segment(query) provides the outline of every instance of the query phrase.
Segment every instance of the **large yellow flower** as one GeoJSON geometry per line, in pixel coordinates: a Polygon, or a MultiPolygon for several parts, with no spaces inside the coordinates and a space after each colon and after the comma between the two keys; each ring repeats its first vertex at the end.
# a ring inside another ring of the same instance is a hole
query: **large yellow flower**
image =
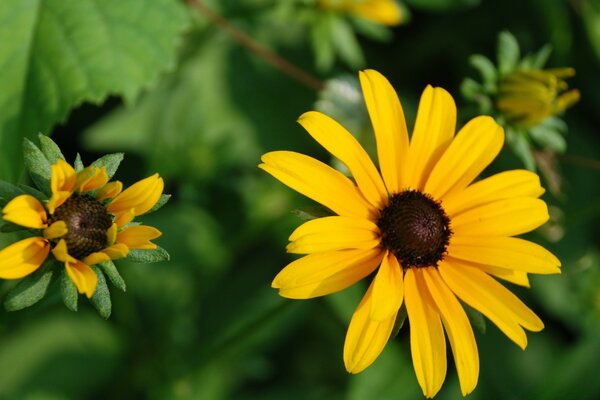
{"type": "Polygon", "coordinates": [[[120,181],[110,182],[105,167],[89,166],[78,173],[66,162],[60,159],[51,167],[51,198],[44,204],[30,194],[18,195],[3,208],[3,219],[18,225],[40,231],[41,236],[27,238],[0,250],[0,278],[15,279],[29,275],[41,266],[51,252],[57,260],[64,263],[67,273],[80,292],[91,298],[97,285],[97,276],[90,266],[104,261],[126,257],[130,249],[153,249],[158,247],[149,241],[160,236],[161,232],[151,226],[129,225],[134,217],[148,212],[159,200],[164,186],[163,180],[156,174],[137,182],[123,192],[120,181]]]}
{"type": "Polygon", "coordinates": [[[404,302],[410,325],[411,352],[416,376],[425,396],[432,397],[438,392],[447,374],[445,331],[451,346],[463,395],[470,393],[476,386],[479,372],[478,352],[472,328],[459,299],[484,314],[521,348],[526,348],[527,340],[524,329],[537,332],[543,328],[542,320],[493,277],[528,286],[527,273],[551,274],[559,272],[560,261],[544,248],[529,241],[513,237],[535,229],[549,219],[546,204],[538,198],[544,191],[536,174],[525,170],[507,171],[473,183],[475,179],[496,156],[503,145],[504,133],[491,117],[483,116],[471,119],[455,137],[456,109],[453,99],[445,90],[428,86],[421,97],[414,129],[410,142],[401,105],[394,90],[387,80],[375,70],[360,72],[361,86],[376,138],[380,173],[356,139],[332,118],[317,112],[307,112],[298,120],[312,137],[347,166],[354,180],[310,157],[290,151],[278,151],[265,154],[259,167],[290,187],[327,207],[337,215],[311,220],[298,227],[290,236],[289,252],[307,255],[291,263],[278,274],[272,284],[283,297],[305,299],[339,291],[372,274],[372,282],[350,321],[344,348],[344,362],[348,372],[357,373],[368,367],[380,354],[389,339],[400,308],[404,302]]]}

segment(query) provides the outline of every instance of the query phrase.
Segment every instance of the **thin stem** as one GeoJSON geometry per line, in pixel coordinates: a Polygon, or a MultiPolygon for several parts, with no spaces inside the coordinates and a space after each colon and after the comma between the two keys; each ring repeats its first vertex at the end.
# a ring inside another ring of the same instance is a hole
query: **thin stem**
{"type": "Polygon", "coordinates": [[[188,4],[194,8],[220,28],[241,46],[246,48],[272,65],[272,66],[313,90],[320,91],[323,87],[323,83],[317,78],[287,61],[285,59],[266,48],[218,14],[209,9],[202,0],[188,0],[188,4]]]}
{"type": "Polygon", "coordinates": [[[558,156],[563,162],[581,166],[586,167],[591,169],[600,170],[600,161],[593,159],[581,156],[568,154],[562,154],[558,156]]]}

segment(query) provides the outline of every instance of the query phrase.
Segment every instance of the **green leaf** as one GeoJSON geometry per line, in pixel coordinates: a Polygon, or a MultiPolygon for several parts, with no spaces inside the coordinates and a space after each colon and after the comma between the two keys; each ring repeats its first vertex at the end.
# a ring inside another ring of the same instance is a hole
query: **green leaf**
{"type": "Polygon", "coordinates": [[[542,69],[545,65],[548,59],[551,54],[553,49],[550,44],[547,44],[541,48],[538,52],[531,57],[531,68],[536,69],[542,69]]]}
{"type": "Polygon", "coordinates": [[[312,26],[311,33],[311,41],[313,50],[315,54],[315,64],[318,69],[324,71],[328,70],[333,66],[335,59],[335,51],[333,41],[330,32],[331,17],[328,13],[317,17],[312,26]]]}
{"type": "Polygon", "coordinates": [[[18,186],[23,192],[32,196],[39,200],[41,202],[42,202],[48,199],[48,196],[40,191],[32,187],[25,185],[19,184],[18,186]]]}
{"type": "Polygon", "coordinates": [[[495,91],[498,77],[495,65],[486,57],[481,55],[475,54],[477,55],[472,55],[469,59],[469,63],[475,68],[479,71],[482,77],[484,85],[488,91],[495,91]]]}
{"type": "Polygon", "coordinates": [[[40,144],[40,148],[42,152],[51,165],[56,163],[58,159],[66,160],[60,149],[54,141],[49,137],[39,132],[38,137],[40,144]]]}
{"type": "Polygon", "coordinates": [[[8,293],[4,302],[4,306],[7,311],[16,311],[30,306],[36,303],[44,297],[51,282],[54,271],[50,266],[50,262],[45,264],[33,273],[25,277],[8,293]]]}
{"type": "Polygon", "coordinates": [[[105,319],[108,319],[110,316],[112,308],[112,304],[108,287],[103,273],[101,269],[95,265],[91,267],[94,271],[98,277],[98,281],[96,289],[91,299],[90,300],[93,305],[101,316],[105,319]]]}
{"type": "Polygon", "coordinates": [[[66,269],[63,269],[61,273],[61,292],[63,301],[65,305],[69,310],[73,311],[77,311],[78,307],[78,293],[77,289],[75,285],[68,275],[66,269]]]}
{"type": "Polygon", "coordinates": [[[362,67],[365,65],[364,57],[360,46],[357,40],[353,30],[349,22],[343,18],[339,17],[331,18],[331,23],[330,27],[331,31],[331,38],[335,46],[337,52],[342,60],[354,69],[362,67]]]}
{"type": "Polygon", "coordinates": [[[23,190],[17,186],[5,181],[0,180],[0,206],[4,207],[3,206],[15,197],[19,195],[24,194],[23,190]]]}
{"type": "Polygon", "coordinates": [[[514,70],[517,66],[520,56],[520,52],[519,45],[515,37],[509,31],[502,31],[498,37],[497,59],[498,65],[498,69],[500,76],[504,76],[514,70]]]}
{"type": "Polygon", "coordinates": [[[325,207],[316,206],[312,207],[308,207],[300,209],[295,209],[290,212],[300,219],[304,221],[308,221],[313,219],[325,217],[335,215],[325,207]]]}
{"type": "Polygon", "coordinates": [[[100,104],[111,94],[121,95],[131,105],[141,90],[155,81],[159,73],[174,66],[179,35],[188,22],[184,3],[171,0],[124,0],[3,0],[0,4],[0,44],[0,88],[0,146],[5,152],[0,161],[0,175],[14,181],[20,172],[11,165],[20,165],[21,156],[18,147],[23,136],[32,137],[38,132],[49,132],[54,124],[64,120],[72,108],[86,101],[100,104]]]}
{"type": "Polygon", "coordinates": [[[567,145],[565,138],[557,131],[554,129],[538,125],[529,129],[529,133],[532,139],[539,145],[543,148],[547,148],[559,153],[563,153],[566,151],[567,145]]]}
{"type": "Polygon", "coordinates": [[[119,289],[124,292],[126,291],[126,285],[124,280],[121,276],[112,260],[102,262],[98,264],[104,273],[109,279],[113,285],[115,285],[119,289]]]}
{"type": "Polygon", "coordinates": [[[103,156],[92,163],[92,165],[100,168],[105,167],[109,180],[113,177],[117,170],[120,164],[124,157],[124,153],[116,153],[114,154],[110,154],[103,156]]]}
{"type": "Polygon", "coordinates": [[[170,256],[166,250],[160,247],[155,248],[157,249],[131,250],[129,252],[127,258],[130,261],[140,263],[150,263],[166,261],[170,260],[170,256]]]}
{"type": "Polygon", "coordinates": [[[536,165],[535,160],[531,151],[531,148],[526,135],[522,132],[507,128],[506,131],[506,135],[507,141],[512,150],[515,154],[524,164],[526,168],[532,171],[536,171],[536,165]]]}
{"type": "Polygon", "coordinates": [[[162,207],[168,202],[171,197],[171,195],[169,194],[162,194],[156,204],[146,213],[145,214],[151,213],[156,211],[162,207]]]}
{"type": "Polygon", "coordinates": [[[81,157],[79,153],[77,153],[76,158],[74,164],[74,168],[76,172],[79,172],[84,169],[84,166],[81,157]]]}
{"type": "Polygon", "coordinates": [[[51,165],[50,163],[44,154],[33,142],[24,137],[23,144],[24,162],[27,169],[32,180],[37,187],[47,195],[51,194],[50,182],[51,174],[51,165]]]}

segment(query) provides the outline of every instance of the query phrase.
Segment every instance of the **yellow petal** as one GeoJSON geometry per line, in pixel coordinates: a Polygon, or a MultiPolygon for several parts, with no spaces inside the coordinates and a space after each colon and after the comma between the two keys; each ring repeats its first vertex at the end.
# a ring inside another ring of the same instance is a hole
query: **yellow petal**
{"type": "Polygon", "coordinates": [[[343,162],[349,169],[364,197],[376,208],[381,208],[386,205],[388,196],[380,175],[366,152],[352,134],[347,131],[344,127],[331,118],[319,112],[312,111],[304,114],[300,117],[298,121],[309,133],[312,137],[334,156],[343,162]]]}
{"type": "Polygon", "coordinates": [[[135,183],[117,196],[107,205],[107,210],[112,213],[116,213],[132,209],[134,209],[134,215],[137,216],[145,213],[151,209],[158,201],[162,193],[164,186],[164,181],[157,173],[147,178],[141,180],[135,183]]]}
{"type": "Polygon", "coordinates": [[[404,294],[403,271],[396,258],[392,253],[386,252],[372,284],[372,293],[370,319],[380,321],[388,319],[392,316],[396,315],[402,304],[404,294]]]}
{"type": "Polygon", "coordinates": [[[115,213],[115,222],[118,228],[124,226],[133,220],[135,216],[135,209],[131,209],[118,212],[115,213]]]}
{"type": "Polygon", "coordinates": [[[47,227],[47,216],[44,207],[34,196],[24,194],[26,195],[19,195],[6,204],[2,211],[3,213],[3,219],[18,225],[30,228],[39,229],[47,227]]]}
{"type": "Polygon", "coordinates": [[[530,171],[524,170],[512,170],[499,173],[477,182],[469,186],[463,191],[457,191],[450,194],[442,199],[442,204],[445,211],[450,217],[452,217],[468,209],[496,201],[520,197],[538,197],[542,195],[544,191],[540,184],[540,180],[538,175],[530,171]]]}
{"type": "Polygon", "coordinates": [[[298,153],[286,151],[278,151],[265,154],[261,158],[263,163],[258,166],[289,187],[327,207],[339,215],[368,219],[375,214],[375,210],[364,198],[354,183],[338,171],[315,159],[298,153]]]}
{"type": "Polygon", "coordinates": [[[115,223],[113,223],[106,233],[107,241],[107,243],[109,246],[115,243],[117,238],[118,229],[118,225],[115,223]]]}
{"type": "Polygon", "coordinates": [[[512,198],[483,205],[466,211],[451,219],[451,228],[456,236],[510,236],[522,234],[537,228],[546,222],[549,218],[548,210],[544,201],[532,198],[512,198]]]}
{"type": "Polygon", "coordinates": [[[523,239],[508,237],[487,237],[483,236],[469,237],[456,235],[451,240],[448,249],[448,253],[451,257],[480,264],[489,265],[508,269],[512,269],[530,273],[547,274],[560,273],[560,261],[551,253],[541,246],[523,239]]]}
{"type": "Polygon", "coordinates": [[[44,229],[43,234],[44,238],[49,239],[56,239],[62,237],[68,233],[68,229],[67,225],[64,221],[60,220],[53,223],[48,228],[44,229]]]}
{"type": "Polygon", "coordinates": [[[51,187],[52,195],[47,205],[50,215],[54,213],[55,209],[61,205],[68,199],[75,189],[77,181],[77,175],[73,167],[62,159],[58,159],[56,163],[51,166],[51,187]]]}
{"type": "Polygon", "coordinates": [[[96,274],[89,266],[78,260],[74,260],[73,262],[66,262],[65,267],[68,275],[75,285],[79,293],[84,294],[90,299],[93,295],[96,288],[98,279],[96,274]]]}
{"type": "Polygon", "coordinates": [[[98,252],[91,253],[82,260],[84,264],[89,265],[94,265],[103,262],[111,260],[111,259],[107,254],[102,251],[98,252]]]}
{"type": "Polygon", "coordinates": [[[417,116],[410,144],[406,169],[408,173],[405,188],[422,190],[435,164],[450,144],[455,133],[456,123],[456,107],[453,99],[449,93],[443,89],[427,86],[422,95],[418,108],[417,116]]]}
{"type": "Polygon", "coordinates": [[[378,237],[379,235],[377,226],[372,222],[368,220],[346,217],[333,216],[315,219],[304,223],[293,232],[289,239],[292,242],[286,247],[289,253],[306,254],[347,249],[367,249],[377,247],[380,241],[378,237]]]}
{"type": "Polygon", "coordinates": [[[46,204],[47,209],[50,214],[54,214],[55,210],[63,204],[74,192],[68,191],[57,191],[59,192],[54,192],[46,204]]]}
{"type": "Polygon", "coordinates": [[[504,140],[504,133],[502,128],[497,124],[493,118],[486,116],[482,116],[470,120],[460,131],[434,167],[425,185],[425,191],[438,199],[453,191],[461,191],[475,179],[493,160],[498,154],[502,147],[504,140]]]}
{"type": "Polygon", "coordinates": [[[108,176],[105,167],[97,168],[99,167],[91,165],[87,167],[81,171],[77,174],[77,181],[76,186],[78,190],[82,193],[97,189],[105,185],[108,181],[108,176]]]}
{"type": "Polygon", "coordinates": [[[122,190],[122,183],[119,181],[114,181],[108,183],[101,188],[96,195],[96,199],[99,201],[116,197],[122,190]]]}
{"type": "Polygon", "coordinates": [[[438,267],[439,272],[448,286],[460,299],[486,316],[508,337],[523,349],[527,346],[526,335],[522,327],[531,331],[538,331],[544,328],[541,320],[513,294],[488,275],[478,269],[461,265],[454,260],[451,264],[443,260],[438,267]]]}
{"type": "Polygon", "coordinates": [[[405,303],[409,319],[411,350],[413,364],[418,381],[425,396],[431,398],[439,391],[445,378],[447,365],[445,339],[442,324],[438,310],[426,287],[422,273],[419,268],[409,268],[405,274],[405,303]]]}
{"type": "MultiPolygon", "coordinates": [[[[511,283],[521,286],[529,288],[531,286],[528,277],[527,273],[522,271],[510,270],[502,268],[485,265],[474,264],[475,267],[479,269],[488,274],[511,283]]],[[[448,258],[449,262],[452,263],[452,259],[448,258]]]]}
{"type": "Polygon", "coordinates": [[[365,250],[345,250],[332,252],[311,254],[294,261],[284,268],[274,279],[272,287],[279,289],[279,293],[282,297],[301,299],[312,298],[336,292],[346,288],[373,272],[380,263],[383,255],[380,248],[365,250]]]}
{"type": "Polygon", "coordinates": [[[375,22],[383,25],[392,26],[399,25],[402,21],[402,15],[401,10],[397,3],[393,0],[366,0],[368,1],[357,2],[353,1],[349,3],[348,10],[358,16],[375,22]]]}
{"type": "Polygon", "coordinates": [[[423,271],[423,275],[429,291],[440,313],[444,327],[448,335],[457,370],[461,388],[462,395],[465,396],[473,391],[477,384],[479,372],[479,357],[476,343],[472,328],[468,318],[463,308],[452,292],[449,289],[435,268],[428,268],[423,271]]]}
{"type": "Polygon", "coordinates": [[[83,259],[83,262],[88,265],[94,265],[101,262],[117,259],[124,258],[128,255],[129,250],[127,246],[121,243],[116,243],[98,252],[94,252],[83,259]]]}
{"type": "Polygon", "coordinates": [[[52,252],[56,259],[63,262],[73,261],[75,259],[69,255],[67,245],[65,240],[61,239],[52,250],[52,252]]]}
{"type": "Polygon", "coordinates": [[[50,245],[48,241],[40,237],[31,237],[12,244],[0,250],[0,278],[7,279],[17,279],[28,275],[38,269],[48,256],[50,249],[50,245]]]}
{"type": "Polygon", "coordinates": [[[157,229],[153,227],[141,225],[129,227],[120,232],[118,232],[116,242],[125,244],[130,249],[156,249],[157,245],[149,241],[155,239],[161,236],[161,232],[157,229]]]}
{"type": "Polygon", "coordinates": [[[405,173],[405,162],[408,151],[408,134],[403,111],[398,97],[392,86],[386,78],[378,72],[373,70],[367,70],[359,72],[360,81],[364,98],[370,117],[376,139],[378,156],[381,173],[389,193],[396,193],[402,190],[405,184],[402,174],[405,173]]]}
{"type": "Polygon", "coordinates": [[[393,329],[396,317],[396,312],[383,320],[373,320],[369,317],[371,308],[372,294],[373,283],[368,290],[353,315],[345,339],[343,356],[345,366],[347,371],[355,374],[360,372],[372,364],[379,355],[385,346],[390,336],[393,329]]]}

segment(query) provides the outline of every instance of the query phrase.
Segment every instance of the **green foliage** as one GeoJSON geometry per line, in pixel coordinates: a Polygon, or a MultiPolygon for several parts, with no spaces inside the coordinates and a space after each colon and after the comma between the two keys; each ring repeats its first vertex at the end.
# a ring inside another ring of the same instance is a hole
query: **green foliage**
{"type": "Polygon", "coordinates": [[[4,301],[4,306],[7,311],[16,311],[31,306],[39,301],[45,296],[54,274],[54,269],[49,265],[55,262],[50,261],[38,269],[33,273],[27,276],[18,283],[7,295],[4,301]]]}
{"type": "Polygon", "coordinates": [[[102,271],[98,266],[94,265],[92,268],[98,277],[98,281],[96,289],[91,299],[90,300],[93,305],[101,316],[107,320],[110,316],[112,308],[112,304],[109,290],[107,285],[106,280],[102,271]]]}
{"type": "Polygon", "coordinates": [[[157,249],[130,250],[127,257],[130,261],[134,262],[143,263],[150,263],[166,261],[170,259],[169,253],[164,249],[160,247],[155,248],[157,249]]]}
{"type": "Polygon", "coordinates": [[[68,309],[72,311],[77,311],[78,307],[78,294],[76,286],[70,278],[64,267],[61,273],[61,279],[60,283],[61,287],[61,293],[63,302],[68,309]]]}

